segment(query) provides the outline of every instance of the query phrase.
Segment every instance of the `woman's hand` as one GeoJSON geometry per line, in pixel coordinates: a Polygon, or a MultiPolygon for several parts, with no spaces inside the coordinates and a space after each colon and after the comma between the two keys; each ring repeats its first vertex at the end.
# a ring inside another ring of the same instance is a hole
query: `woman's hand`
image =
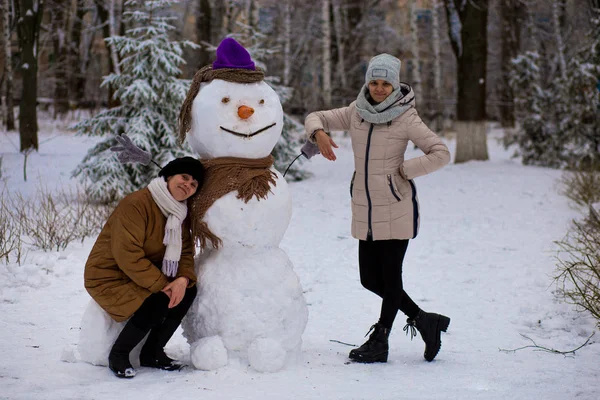
{"type": "Polygon", "coordinates": [[[336,157],[332,147],[338,148],[337,144],[333,140],[331,137],[326,134],[324,130],[321,129],[316,132],[315,137],[320,152],[327,160],[335,161],[336,157]]]}
{"type": "Polygon", "coordinates": [[[168,308],[172,308],[178,305],[184,297],[187,286],[189,282],[188,278],[184,277],[179,277],[174,280],[166,285],[162,290],[170,299],[169,303],[168,308]]]}

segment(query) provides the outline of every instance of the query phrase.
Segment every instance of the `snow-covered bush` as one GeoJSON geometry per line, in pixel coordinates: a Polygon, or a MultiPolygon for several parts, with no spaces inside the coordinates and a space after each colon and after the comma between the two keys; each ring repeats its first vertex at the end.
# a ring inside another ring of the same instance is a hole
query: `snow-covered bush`
{"type": "Polygon", "coordinates": [[[168,33],[175,28],[168,23],[172,18],[165,16],[165,10],[178,1],[170,0],[144,1],[130,0],[125,2],[124,25],[129,27],[124,36],[109,37],[106,44],[116,50],[120,58],[120,73],[112,73],[104,78],[101,86],[111,86],[114,90],[114,98],[120,102],[118,106],[101,112],[93,117],[75,125],[78,133],[105,137],[90,150],[73,174],[79,177],[89,189],[92,197],[98,201],[111,202],[147,185],[158,174],[158,165],[145,166],[138,164],[121,165],[109,148],[115,144],[114,135],[126,133],[135,144],[151,153],[155,162],[162,166],[173,158],[192,154],[177,144],[178,115],[190,82],[177,78],[181,73],[179,66],[183,64],[183,47],[198,47],[189,41],[171,41],[168,33]]]}
{"type": "Polygon", "coordinates": [[[600,91],[598,87],[600,80],[600,23],[597,17],[593,22],[596,28],[591,34],[593,39],[590,46],[581,51],[569,60],[565,77],[557,76],[542,81],[540,71],[547,67],[537,52],[526,52],[513,59],[513,70],[510,76],[510,84],[515,93],[516,116],[521,129],[510,132],[505,139],[505,145],[517,144],[517,155],[522,157],[523,163],[550,167],[587,168],[600,163],[600,91]]]}
{"type": "Polygon", "coordinates": [[[557,274],[555,278],[558,296],[567,302],[576,306],[580,310],[589,312],[597,321],[597,326],[600,327],[600,215],[594,207],[590,205],[590,214],[582,221],[574,221],[572,228],[565,238],[557,243],[559,247],[559,253],[557,257],[557,274]]]}

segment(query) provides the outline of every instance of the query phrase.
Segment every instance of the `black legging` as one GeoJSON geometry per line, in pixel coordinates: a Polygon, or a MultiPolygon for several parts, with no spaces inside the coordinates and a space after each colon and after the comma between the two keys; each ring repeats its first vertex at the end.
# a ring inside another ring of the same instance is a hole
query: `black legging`
{"type": "Polygon", "coordinates": [[[359,240],[359,262],[361,283],[364,287],[382,298],[381,312],[379,321],[384,327],[391,329],[399,309],[410,318],[415,318],[419,312],[419,308],[403,289],[402,274],[402,267],[409,240],[391,240],[367,241],[359,240]]]}
{"type": "Polygon", "coordinates": [[[195,298],[197,293],[197,288],[195,284],[192,288],[187,288],[184,297],[178,305],[170,309],[168,307],[170,300],[168,296],[163,292],[159,292],[151,294],[134,314],[131,319],[131,323],[143,330],[149,330],[162,323],[164,320],[169,319],[181,322],[195,298]]]}

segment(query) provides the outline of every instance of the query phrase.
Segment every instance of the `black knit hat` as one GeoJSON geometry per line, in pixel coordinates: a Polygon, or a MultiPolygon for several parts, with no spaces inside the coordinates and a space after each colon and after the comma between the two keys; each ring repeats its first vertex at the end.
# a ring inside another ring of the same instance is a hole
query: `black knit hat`
{"type": "Polygon", "coordinates": [[[160,170],[159,176],[164,178],[165,180],[169,177],[178,174],[189,174],[197,181],[199,186],[201,186],[203,182],[204,174],[205,169],[200,161],[191,157],[187,156],[179,158],[173,160],[160,170]]]}

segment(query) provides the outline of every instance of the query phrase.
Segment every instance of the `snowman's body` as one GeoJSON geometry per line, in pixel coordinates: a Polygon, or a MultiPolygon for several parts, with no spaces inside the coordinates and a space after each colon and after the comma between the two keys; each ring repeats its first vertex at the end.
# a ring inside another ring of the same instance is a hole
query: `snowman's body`
{"type": "MultiPolygon", "coordinates": [[[[287,255],[279,246],[291,218],[291,199],[287,183],[279,172],[273,170],[277,177],[266,198],[260,199],[254,197],[247,203],[237,197],[237,192],[230,192],[215,201],[206,212],[203,219],[211,231],[223,241],[218,249],[207,248],[196,258],[196,269],[198,276],[198,294],[183,323],[184,334],[191,346],[192,361],[197,368],[210,370],[225,365],[231,357],[246,360],[257,371],[275,371],[283,367],[287,361],[296,357],[301,345],[301,337],[306,325],[308,313],[300,282],[287,255]]],[[[275,92],[263,82],[244,84],[215,80],[202,86],[193,103],[193,120],[186,139],[201,158],[234,157],[253,159],[265,157],[270,154],[281,134],[283,119],[281,105],[275,92]],[[242,107],[250,108],[254,111],[248,119],[240,117],[242,107]]]]}

